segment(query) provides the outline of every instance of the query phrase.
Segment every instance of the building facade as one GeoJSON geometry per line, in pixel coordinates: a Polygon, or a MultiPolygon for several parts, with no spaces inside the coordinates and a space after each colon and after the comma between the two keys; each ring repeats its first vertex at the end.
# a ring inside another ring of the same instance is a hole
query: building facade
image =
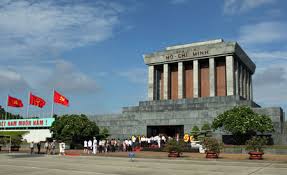
{"type": "Polygon", "coordinates": [[[170,99],[174,100],[186,98],[189,99],[203,97],[226,96],[238,95],[248,100],[253,100],[252,77],[255,71],[255,65],[247,55],[236,42],[225,42],[221,39],[204,42],[201,42],[189,44],[170,47],[167,47],[165,51],[152,53],[144,56],[145,63],[148,65],[148,100],[166,100],[170,99]]]}
{"type": "MultiPolygon", "coordinates": [[[[148,68],[148,101],[141,101],[138,106],[123,107],[122,114],[89,116],[92,120],[96,121],[99,126],[109,129],[112,138],[128,138],[134,135],[144,135],[149,137],[160,134],[165,134],[171,136],[178,134],[190,133],[191,130],[195,125],[199,127],[206,123],[211,124],[214,118],[225,111],[239,105],[245,105],[251,107],[255,112],[270,116],[275,127],[275,131],[272,135],[275,144],[285,144],[286,140],[284,130],[285,115],[281,107],[268,107],[262,108],[257,104],[253,100],[252,76],[255,72],[256,66],[248,56],[236,42],[226,42],[221,39],[208,41],[168,47],[164,50],[144,55],[144,61],[148,68]]],[[[213,134],[220,139],[225,133],[218,131],[213,134]]]]}

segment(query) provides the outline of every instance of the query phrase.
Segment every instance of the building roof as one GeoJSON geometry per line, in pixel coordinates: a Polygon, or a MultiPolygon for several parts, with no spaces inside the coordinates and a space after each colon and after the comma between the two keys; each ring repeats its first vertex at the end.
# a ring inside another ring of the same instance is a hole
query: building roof
{"type": "Polygon", "coordinates": [[[251,73],[254,73],[256,67],[254,63],[238,44],[237,42],[231,41],[226,42],[222,39],[215,39],[217,40],[212,40],[179,45],[167,47],[164,51],[158,51],[148,54],[143,55],[145,64],[150,65],[154,65],[168,63],[198,59],[204,59],[212,57],[216,57],[232,55],[239,59],[248,68],[251,73]]]}

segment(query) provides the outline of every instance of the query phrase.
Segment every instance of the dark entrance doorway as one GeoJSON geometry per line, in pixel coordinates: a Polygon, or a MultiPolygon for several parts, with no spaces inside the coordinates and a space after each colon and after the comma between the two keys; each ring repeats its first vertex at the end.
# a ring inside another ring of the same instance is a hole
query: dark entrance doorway
{"type": "Polygon", "coordinates": [[[172,137],[176,137],[177,132],[181,138],[182,136],[183,138],[184,132],[184,125],[159,125],[155,126],[147,126],[147,137],[149,137],[156,136],[161,134],[162,135],[166,135],[172,137]]]}

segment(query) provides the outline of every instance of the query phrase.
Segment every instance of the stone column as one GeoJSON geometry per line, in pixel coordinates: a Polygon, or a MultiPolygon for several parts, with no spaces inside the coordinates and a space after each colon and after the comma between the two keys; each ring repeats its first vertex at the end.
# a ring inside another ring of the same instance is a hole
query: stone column
{"type": "Polygon", "coordinates": [[[246,98],[246,71],[244,65],[242,70],[244,71],[242,71],[243,75],[243,80],[242,84],[243,88],[242,87],[243,93],[243,97],[246,98]]]}
{"type": "Polygon", "coordinates": [[[226,56],[226,76],[227,92],[227,96],[232,95],[234,95],[235,88],[234,87],[234,60],[233,56],[226,56]]]}
{"type": "Polygon", "coordinates": [[[235,95],[239,95],[240,94],[239,91],[239,64],[237,60],[235,60],[235,65],[234,63],[235,69],[235,95]]]}
{"type": "Polygon", "coordinates": [[[154,100],[160,100],[160,90],[161,88],[160,75],[161,74],[160,71],[155,68],[154,73],[155,74],[154,79],[154,100]]]}
{"type": "Polygon", "coordinates": [[[164,93],[163,91],[164,95],[163,93],[163,99],[169,99],[169,92],[170,91],[169,87],[170,89],[169,84],[170,84],[169,81],[169,75],[170,69],[169,71],[169,66],[168,64],[164,64],[163,77],[164,84],[163,87],[164,85],[163,89],[164,93]]]}
{"type": "Polygon", "coordinates": [[[250,90],[249,86],[250,82],[250,75],[249,71],[246,71],[246,76],[247,74],[246,79],[246,99],[249,100],[250,100],[250,90]]]}
{"type": "Polygon", "coordinates": [[[212,97],[216,95],[216,91],[215,78],[215,65],[214,58],[209,58],[209,76],[210,92],[210,96],[212,97]]]}
{"type": "Polygon", "coordinates": [[[193,60],[193,91],[194,89],[193,96],[194,98],[198,98],[199,96],[199,67],[198,60],[193,60]]]}
{"type": "Polygon", "coordinates": [[[154,67],[155,66],[152,65],[148,66],[148,100],[152,101],[153,99],[154,101],[154,93],[155,89],[153,88],[155,88],[154,83],[154,76],[155,78],[154,73],[154,67]]]}
{"type": "Polygon", "coordinates": [[[241,64],[239,64],[239,95],[242,96],[243,96],[243,68],[241,64]]]}
{"type": "Polygon", "coordinates": [[[178,62],[178,99],[182,99],[183,98],[184,86],[184,81],[183,83],[184,78],[183,75],[184,75],[184,71],[183,62],[178,62]]]}
{"type": "Polygon", "coordinates": [[[250,100],[253,100],[253,91],[252,78],[252,74],[250,74],[250,82],[249,86],[250,90],[250,100]]]}

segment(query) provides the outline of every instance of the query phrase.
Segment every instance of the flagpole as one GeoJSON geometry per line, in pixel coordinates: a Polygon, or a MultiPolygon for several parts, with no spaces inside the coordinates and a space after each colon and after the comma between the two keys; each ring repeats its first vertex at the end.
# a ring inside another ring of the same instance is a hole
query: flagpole
{"type": "Polygon", "coordinates": [[[6,130],[6,126],[7,122],[6,124],[7,120],[7,116],[8,104],[8,99],[9,93],[7,96],[6,106],[5,115],[5,123],[4,130],[6,130]]]}
{"type": "Polygon", "coordinates": [[[29,118],[29,113],[30,99],[30,90],[28,93],[28,99],[27,108],[27,112],[26,117],[29,118]]]}
{"type": "Polygon", "coordinates": [[[53,118],[54,112],[54,93],[55,89],[53,88],[52,101],[52,105],[51,118],[53,118]]]}

